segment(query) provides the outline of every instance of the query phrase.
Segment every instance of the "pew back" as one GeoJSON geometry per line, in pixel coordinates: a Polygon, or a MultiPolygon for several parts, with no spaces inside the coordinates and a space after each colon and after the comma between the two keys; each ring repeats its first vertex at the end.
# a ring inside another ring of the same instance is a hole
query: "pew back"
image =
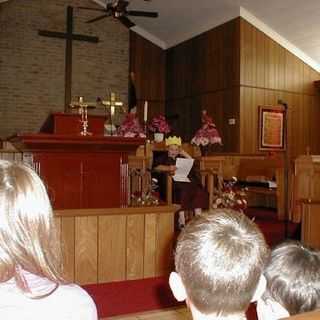
{"type": "Polygon", "coordinates": [[[260,195],[263,195],[269,205],[269,203],[275,200],[275,204],[278,212],[278,217],[280,220],[284,219],[284,207],[285,203],[284,192],[284,165],[282,157],[273,157],[263,154],[224,154],[220,155],[207,157],[201,157],[200,162],[200,168],[203,169],[216,171],[220,168],[218,174],[222,175],[223,179],[229,180],[233,177],[237,177],[237,179],[246,181],[254,178],[259,179],[271,180],[275,178],[277,186],[275,190],[264,188],[248,188],[249,205],[259,205],[261,202],[260,195]]]}

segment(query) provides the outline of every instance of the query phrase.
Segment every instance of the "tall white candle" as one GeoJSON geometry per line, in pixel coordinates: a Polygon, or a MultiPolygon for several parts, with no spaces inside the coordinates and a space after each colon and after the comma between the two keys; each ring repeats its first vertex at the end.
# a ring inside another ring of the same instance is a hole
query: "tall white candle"
{"type": "Polygon", "coordinates": [[[83,97],[81,95],[79,98],[79,103],[83,103],[83,97]]]}
{"type": "Polygon", "coordinates": [[[144,119],[143,117],[145,123],[146,121],[147,123],[148,109],[148,101],[145,101],[144,106],[144,119]]]}
{"type": "Polygon", "coordinates": [[[115,106],[111,106],[111,111],[110,109],[111,113],[111,116],[114,116],[115,112],[115,106]]]}

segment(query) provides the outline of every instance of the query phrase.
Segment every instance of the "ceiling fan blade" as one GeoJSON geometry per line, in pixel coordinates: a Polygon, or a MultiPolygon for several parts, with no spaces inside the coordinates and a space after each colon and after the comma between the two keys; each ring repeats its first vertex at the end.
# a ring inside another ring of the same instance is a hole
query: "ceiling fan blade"
{"type": "Polygon", "coordinates": [[[111,15],[107,14],[104,14],[104,15],[99,16],[95,18],[91,19],[85,22],[88,23],[92,23],[102,19],[111,15]]]}
{"type": "Polygon", "coordinates": [[[127,18],[128,17],[122,16],[118,18],[119,21],[128,28],[130,28],[136,25],[127,18]]]}
{"type": "Polygon", "coordinates": [[[131,16],[136,16],[147,17],[154,18],[158,17],[158,13],[156,12],[137,11],[135,10],[129,10],[128,9],[127,14],[131,16]]]}
{"type": "Polygon", "coordinates": [[[84,7],[78,6],[80,7],[76,7],[77,9],[90,10],[95,11],[106,12],[106,9],[92,8],[88,7],[84,7]]]}

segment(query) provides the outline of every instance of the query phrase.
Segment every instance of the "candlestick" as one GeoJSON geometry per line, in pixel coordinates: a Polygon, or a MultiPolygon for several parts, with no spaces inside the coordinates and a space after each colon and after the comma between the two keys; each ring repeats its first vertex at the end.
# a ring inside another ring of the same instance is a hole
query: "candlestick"
{"type": "Polygon", "coordinates": [[[145,101],[144,106],[144,122],[146,123],[147,122],[148,108],[148,101],[145,101]]]}
{"type": "Polygon", "coordinates": [[[80,121],[82,126],[82,130],[79,134],[83,136],[92,135],[92,133],[88,131],[88,125],[89,127],[88,120],[88,108],[93,108],[96,106],[90,105],[86,102],[84,102],[84,98],[83,96],[79,96],[78,101],[77,103],[74,102],[70,104],[71,108],[77,108],[78,110],[79,115],[80,115],[81,119],[80,121]]]}

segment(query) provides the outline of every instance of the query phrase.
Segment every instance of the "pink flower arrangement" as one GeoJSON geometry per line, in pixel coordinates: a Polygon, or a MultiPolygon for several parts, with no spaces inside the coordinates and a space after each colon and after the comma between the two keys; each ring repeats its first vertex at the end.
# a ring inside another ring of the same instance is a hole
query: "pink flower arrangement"
{"type": "Polygon", "coordinates": [[[207,115],[207,111],[203,109],[202,114],[202,127],[198,130],[193,138],[192,137],[191,143],[196,145],[198,146],[203,145],[201,146],[206,146],[210,144],[222,144],[222,142],[221,138],[211,117],[207,115]]]}
{"type": "Polygon", "coordinates": [[[231,181],[225,182],[224,182],[222,186],[222,190],[215,195],[214,198],[212,205],[213,208],[227,208],[242,212],[244,212],[247,207],[246,193],[245,190],[247,189],[236,187],[237,179],[236,177],[233,177],[231,181]]]}
{"type": "Polygon", "coordinates": [[[151,132],[158,133],[163,133],[165,134],[170,132],[171,130],[170,126],[169,125],[166,120],[166,119],[163,115],[159,115],[155,117],[154,117],[148,126],[148,128],[151,132]]]}
{"type": "Polygon", "coordinates": [[[145,138],[146,136],[143,130],[135,113],[127,113],[119,128],[118,129],[118,135],[126,137],[138,137],[145,138]]]}

